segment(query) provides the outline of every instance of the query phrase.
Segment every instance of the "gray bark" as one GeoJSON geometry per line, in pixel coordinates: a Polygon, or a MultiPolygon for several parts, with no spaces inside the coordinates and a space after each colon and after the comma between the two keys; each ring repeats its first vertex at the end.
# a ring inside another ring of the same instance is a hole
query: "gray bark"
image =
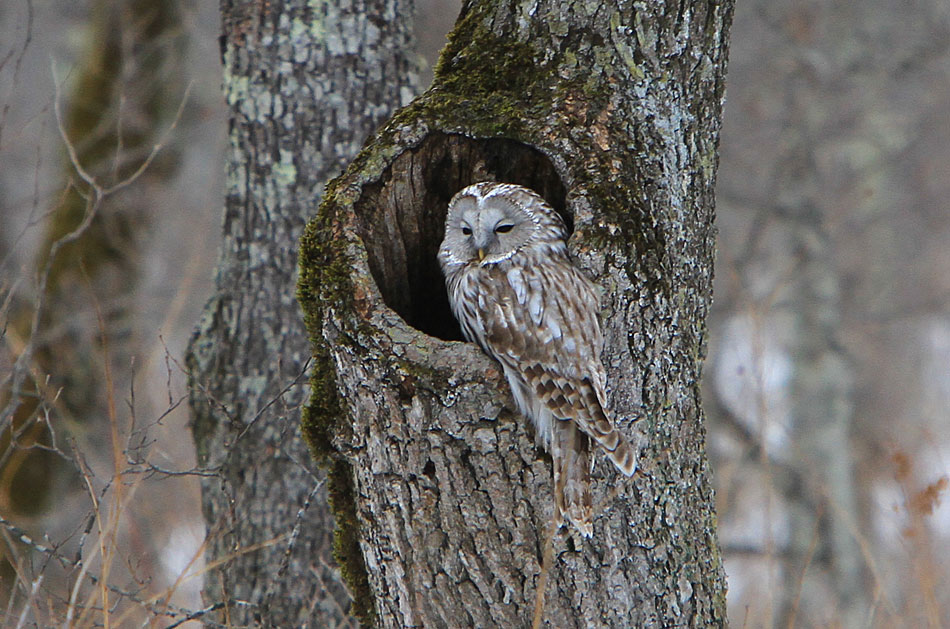
{"type": "Polygon", "coordinates": [[[206,307],[189,352],[194,432],[201,467],[212,473],[203,478],[203,504],[209,535],[207,560],[225,562],[206,576],[204,595],[208,604],[225,603],[228,626],[348,626],[349,600],[330,555],[332,519],[326,508],[322,473],[315,468],[299,432],[299,410],[307,395],[306,367],[310,351],[295,293],[296,247],[306,219],[315,211],[326,181],[354,156],[366,136],[413,94],[411,3],[392,0],[316,4],[293,0],[265,2],[222,1],[224,90],[231,113],[223,246],[216,279],[216,292],[206,307]]]}
{"type": "Polygon", "coordinates": [[[300,295],[314,345],[313,391],[303,426],[313,448],[330,468],[330,497],[337,520],[337,550],[364,623],[388,627],[530,626],[553,509],[550,460],[536,448],[528,424],[518,415],[496,364],[459,336],[435,259],[449,197],[469,183],[490,178],[527,185],[545,196],[573,227],[571,251],[604,288],[603,311],[610,397],[628,439],[642,445],[640,473],[624,481],[601,456],[594,466],[594,539],[555,536],[543,617],[549,627],[725,626],[725,583],[718,546],[698,382],[705,349],[705,319],[711,298],[715,174],[731,2],[647,7],[624,2],[608,6],[568,0],[541,0],[524,9],[489,0],[467,3],[439,63],[433,87],[392,120],[333,184],[302,240],[300,295]]]}

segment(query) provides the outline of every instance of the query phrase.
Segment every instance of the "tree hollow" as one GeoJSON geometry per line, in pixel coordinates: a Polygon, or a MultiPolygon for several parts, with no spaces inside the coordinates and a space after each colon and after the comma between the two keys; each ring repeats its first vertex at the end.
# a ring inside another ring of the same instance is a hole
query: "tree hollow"
{"type": "Polygon", "coordinates": [[[397,156],[378,182],[365,184],[360,198],[354,207],[358,232],[367,252],[370,270],[385,303],[413,327],[426,334],[445,340],[462,340],[461,330],[450,309],[442,275],[436,257],[443,236],[447,205],[454,194],[470,184],[488,180],[520,184],[537,192],[560,213],[571,231],[573,222],[566,205],[566,190],[552,162],[537,149],[516,141],[502,138],[476,139],[456,134],[431,133],[418,145],[397,156]]]}

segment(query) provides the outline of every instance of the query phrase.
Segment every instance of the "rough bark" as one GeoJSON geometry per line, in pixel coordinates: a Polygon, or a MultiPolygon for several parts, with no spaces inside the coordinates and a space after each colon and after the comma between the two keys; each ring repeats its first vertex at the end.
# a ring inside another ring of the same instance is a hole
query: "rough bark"
{"type": "Polygon", "coordinates": [[[307,217],[314,213],[326,181],[354,156],[363,140],[401,104],[410,100],[414,86],[410,30],[411,2],[384,0],[380,2],[314,3],[293,0],[262,3],[224,0],[222,4],[224,87],[231,115],[223,247],[216,280],[216,292],[206,308],[189,352],[195,439],[201,466],[214,473],[203,480],[203,505],[209,533],[208,561],[224,560],[222,567],[207,574],[204,594],[208,604],[225,603],[228,626],[343,626],[351,624],[348,599],[330,555],[331,517],[326,509],[322,473],[314,469],[299,433],[299,409],[307,395],[309,345],[295,296],[296,247],[307,217]]]}
{"type": "Polygon", "coordinates": [[[556,536],[543,616],[548,627],[725,626],[725,585],[718,545],[699,388],[714,252],[713,193],[731,3],[686,2],[671,7],[550,0],[515,6],[488,0],[466,3],[438,66],[433,88],[392,119],[328,191],[302,242],[300,294],[314,346],[313,396],[303,425],[311,445],[330,467],[330,500],[337,518],[336,548],[364,623],[385,626],[525,626],[530,624],[553,507],[550,460],[535,447],[530,429],[517,414],[497,366],[473,345],[460,342],[434,255],[442,236],[446,204],[454,192],[474,181],[491,178],[527,185],[545,196],[573,227],[570,245],[577,259],[604,288],[603,311],[611,402],[629,439],[643,444],[640,473],[626,482],[600,457],[595,464],[595,534],[590,542],[556,536]]]}

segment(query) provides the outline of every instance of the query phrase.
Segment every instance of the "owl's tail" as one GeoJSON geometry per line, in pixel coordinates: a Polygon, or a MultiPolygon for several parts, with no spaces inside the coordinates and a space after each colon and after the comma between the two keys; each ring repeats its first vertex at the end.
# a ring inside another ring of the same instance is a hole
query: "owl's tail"
{"type": "Polygon", "coordinates": [[[637,455],[633,448],[620,436],[615,428],[613,433],[617,433],[617,438],[613,450],[611,450],[604,446],[604,451],[610,459],[621,472],[627,476],[632,476],[636,470],[637,462],[637,455]]]}
{"type": "Polygon", "coordinates": [[[628,477],[634,474],[637,464],[638,450],[633,449],[614,426],[605,409],[606,405],[602,401],[590,379],[585,378],[578,389],[586,397],[587,405],[575,404],[574,409],[586,433],[598,443],[610,459],[620,471],[628,477]]]}
{"type": "Polygon", "coordinates": [[[552,427],[551,452],[553,461],[555,502],[558,514],[568,521],[585,537],[592,537],[592,515],[593,511],[590,487],[590,438],[581,432],[573,421],[556,421],[552,427]]]}

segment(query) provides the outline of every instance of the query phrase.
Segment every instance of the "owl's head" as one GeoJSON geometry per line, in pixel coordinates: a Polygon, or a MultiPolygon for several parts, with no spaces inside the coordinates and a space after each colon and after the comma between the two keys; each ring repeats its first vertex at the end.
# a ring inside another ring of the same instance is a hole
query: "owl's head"
{"type": "Polygon", "coordinates": [[[444,238],[438,255],[443,265],[478,263],[482,265],[494,264],[510,258],[517,253],[535,245],[563,246],[567,234],[563,220],[552,207],[533,191],[515,184],[484,182],[465,187],[450,200],[447,213],[444,238]]]}

